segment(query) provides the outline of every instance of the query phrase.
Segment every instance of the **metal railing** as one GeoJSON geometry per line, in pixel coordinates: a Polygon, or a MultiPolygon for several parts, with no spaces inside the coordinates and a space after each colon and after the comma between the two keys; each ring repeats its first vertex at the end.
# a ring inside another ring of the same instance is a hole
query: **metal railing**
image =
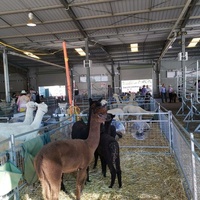
{"type": "MultiPolygon", "coordinates": [[[[141,145],[141,142],[136,143],[132,143],[125,145],[121,146],[121,148],[145,148],[146,150],[154,148],[155,149],[160,149],[160,152],[162,152],[173,155],[177,164],[177,168],[178,168],[185,181],[184,182],[185,190],[189,199],[199,200],[197,199],[200,198],[200,156],[199,158],[200,150],[200,146],[196,139],[194,138],[192,133],[187,132],[182,126],[176,118],[172,115],[171,111],[161,110],[159,105],[160,104],[153,100],[149,106],[153,112],[149,114],[147,113],[142,113],[143,116],[142,118],[137,118],[141,113],[125,113],[123,117],[134,116],[135,118],[130,120],[123,120],[120,122],[128,125],[129,123],[129,128],[131,128],[131,132],[137,137],[137,133],[138,129],[136,125],[147,124],[151,125],[151,129],[146,131],[149,135],[154,134],[157,136],[151,142],[146,139],[147,143],[141,145]],[[164,138],[163,143],[156,142],[161,136],[164,138]]],[[[73,124],[76,117],[72,116],[70,119],[68,118],[58,122],[41,128],[39,131],[42,135],[47,133],[52,137],[52,141],[61,139],[66,138],[70,138],[71,128],[73,124]]],[[[2,165],[9,160],[16,164],[17,167],[21,170],[23,175],[24,163],[22,151],[22,145],[16,145],[15,140],[16,138],[12,136],[12,137],[3,142],[9,142],[10,140],[11,148],[6,151],[0,153],[0,159],[1,157],[0,165],[2,165]]],[[[19,190],[27,183],[23,178],[17,188],[6,195],[8,197],[15,196],[15,199],[19,199],[19,190]]],[[[0,146],[4,143],[0,141],[0,146]]],[[[88,114],[81,114],[84,116],[88,114]]],[[[5,197],[0,197],[2,199],[5,197]]]]}

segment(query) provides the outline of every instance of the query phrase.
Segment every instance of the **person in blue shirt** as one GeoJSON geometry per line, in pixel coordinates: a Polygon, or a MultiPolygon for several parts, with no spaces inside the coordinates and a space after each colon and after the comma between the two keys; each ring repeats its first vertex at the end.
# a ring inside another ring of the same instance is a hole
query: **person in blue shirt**
{"type": "Polygon", "coordinates": [[[145,96],[147,92],[147,90],[144,84],[143,87],[141,91],[142,96],[145,96]]]}
{"type": "Polygon", "coordinates": [[[162,103],[166,102],[167,104],[167,91],[164,83],[163,83],[160,89],[160,92],[162,103]]]}

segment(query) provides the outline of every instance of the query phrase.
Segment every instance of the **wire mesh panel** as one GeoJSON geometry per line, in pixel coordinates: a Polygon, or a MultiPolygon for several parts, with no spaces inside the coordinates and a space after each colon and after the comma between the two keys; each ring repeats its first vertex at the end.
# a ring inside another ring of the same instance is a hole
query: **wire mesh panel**
{"type": "Polygon", "coordinates": [[[196,200],[200,198],[200,161],[199,157],[200,147],[196,140],[194,140],[196,145],[195,144],[195,148],[194,153],[191,149],[191,143],[190,134],[178,123],[173,122],[172,128],[173,132],[172,139],[174,154],[175,154],[178,165],[185,179],[186,183],[186,188],[188,192],[188,196],[192,196],[192,198],[196,200]],[[194,179],[194,175],[196,172],[196,180],[194,179]],[[193,164],[193,156],[195,161],[193,164]],[[199,196],[196,199],[195,196],[199,196]]]}
{"type": "MultiPolygon", "coordinates": [[[[36,131],[40,134],[32,139],[25,142],[21,142],[19,145],[17,141],[21,138],[19,137],[27,134],[31,134],[31,132],[24,133],[15,137],[16,136],[12,135],[11,139],[4,140],[0,144],[1,151],[0,152],[0,166],[4,166],[6,163],[10,162],[18,169],[22,172],[23,178],[18,182],[18,187],[10,191],[10,192],[3,196],[0,195],[0,199],[7,199],[13,196],[18,199],[19,192],[26,184],[30,185],[34,183],[37,178],[35,172],[33,165],[33,160],[38,151],[42,148],[42,146],[46,144],[51,141],[67,139],[71,137],[71,129],[73,122],[72,116],[68,118],[62,119],[62,121],[42,127],[36,131]]],[[[6,173],[10,173],[7,170],[6,173]]]]}
{"type": "Polygon", "coordinates": [[[170,151],[170,147],[168,139],[169,137],[169,126],[168,113],[160,113],[162,114],[155,113],[147,114],[143,113],[142,115],[142,119],[137,119],[138,117],[138,113],[130,113],[128,114],[124,115],[130,119],[127,120],[123,122],[126,124],[126,134],[122,137],[126,138],[122,141],[124,142],[119,141],[122,148],[135,148],[140,149],[140,151],[159,153],[161,152],[165,153],[169,153],[170,151]],[[158,116],[159,115],[163,116],[164,117],[159,117],[158,116]],[[157,117],[155,119],[154,116],[157,116],[157,117]],[[164,119],[159,119],[159,118],[163,118],[164,119]]]}

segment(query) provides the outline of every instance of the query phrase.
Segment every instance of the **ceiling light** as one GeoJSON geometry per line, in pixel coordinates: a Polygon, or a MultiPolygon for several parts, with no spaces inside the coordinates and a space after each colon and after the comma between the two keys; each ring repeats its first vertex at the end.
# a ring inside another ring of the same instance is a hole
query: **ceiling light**
{"type": "Polygon", "coordinates": [[[197,44],[199,42],[200,38],[193,38],[187,47],[195,47],[197,44]]]}
{"type": "Polygon", "coordinates": [[[130,44],[131,50],[131,52],[138,52],[138,43],[134,43],[136,44],[130,44]]]}
{"type": "Polygon", "coordinates": [[[39,59],[41,58],[37,56],[30,52],[23,52],[24,54],[28,56],[34,58],[39,59]]]}
{"type": "Polygon", "coordinates": [[[33,22],[33,14],[31,13],[28,14],[29,19],[27,25],[28,26],[33,27],[37,25],[33,22]]]}
{"type": "Polygon", "coordinates": [[[83,48],[75,48],[75,50],[80,54],[78,55],[85,56],[86,56],[86,53],[81,49],[83,48]]]}

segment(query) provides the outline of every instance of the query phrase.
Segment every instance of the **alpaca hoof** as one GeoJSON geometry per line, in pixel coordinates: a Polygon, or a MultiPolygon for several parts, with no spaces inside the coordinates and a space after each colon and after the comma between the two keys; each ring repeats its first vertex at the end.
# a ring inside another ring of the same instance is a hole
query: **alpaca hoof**
{"type": "Polygon", "coordinates": [[[112,188],[111,184],[109,187],[110,188],[112,188]]]}

